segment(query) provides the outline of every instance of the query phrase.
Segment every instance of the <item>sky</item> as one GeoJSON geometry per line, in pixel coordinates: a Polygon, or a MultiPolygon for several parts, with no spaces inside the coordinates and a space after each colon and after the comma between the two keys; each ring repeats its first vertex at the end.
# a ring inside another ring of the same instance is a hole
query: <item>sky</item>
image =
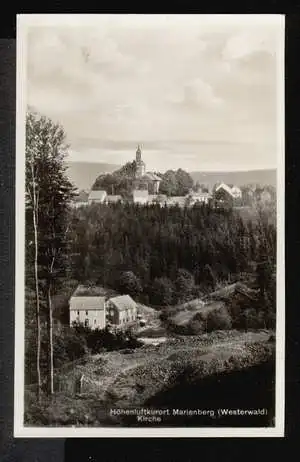
{"type": "Polygon", "coordinates": [[[84,18],[61,17],[59,21],[38,21],[27,27],[26,101],[29,106],[63,125],[70,146],[69,161],[77,161],[121,164],[133,160],[137,145],[142,144],[142,154],[148,170],[163,171],[180,167],[190,171],[237,170],[276,168],[277,134],[277,86],[282,76],[278,69],[277,52],[281,38],[279,24],[257,19],[240,21],[229,17],[216,19],[199,15],[95,15],[91,24],[84,18]]]}

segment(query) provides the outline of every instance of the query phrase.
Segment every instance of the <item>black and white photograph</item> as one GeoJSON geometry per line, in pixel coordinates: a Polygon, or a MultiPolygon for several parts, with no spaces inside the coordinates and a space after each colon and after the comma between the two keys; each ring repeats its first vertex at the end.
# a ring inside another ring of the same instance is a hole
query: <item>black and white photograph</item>
{"type": "Polygon", "coordinates": [[[223,437],[284,437],[285,286],[284,281],[284,15],[93,14],[32,14],[17,16],[17,81],[15,371],[14,437],[223,437]]]}

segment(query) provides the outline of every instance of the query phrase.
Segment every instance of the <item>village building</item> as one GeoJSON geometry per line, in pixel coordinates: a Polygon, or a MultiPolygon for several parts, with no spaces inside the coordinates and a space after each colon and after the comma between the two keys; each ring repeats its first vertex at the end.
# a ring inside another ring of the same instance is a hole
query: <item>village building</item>
{"type": "Polygon", "coordinates": [[[217,205],[226,206],[232,206],[238,200],[242,198],[242,193],[241,189],[236,186],[226,185],[228,184],[222,183],[215,188],[214,193],[214,201],[215,199],[217,205]]]}
{"type": "Polygon", "coordinates": [[[198,191],[191,191],[187,196],[187,202],[189,206],[193,206],[197,204],[208,204],[211,200],[213,195],[208,192],[198,191]]]}
{"type": "Polygon", "coordinates": [[[158,194],[159,190],[159,186],[161,181],[161,177],[157,175],[153,172],[146,172],[146,164],[142,159],[142,155],[140,146],[138,146],[136,153],[136,157],[135,162],[136,166],[134,186],[135,190],[147,190],[149,194],[158,194]]]}
{"type": "Polygon", "coordinates": [[[138,204],[145,205],[149,203],[149,197],[148,190],[135,189],[132,193],[133,203],[138,204]]]}
{"type": "Polygon", "coordinates": [[[92,329],[104,329],[106,325],[106,321],[105,296],[79,296],[73,295],[69,302],[69,314],[70,326],[79,325],[83,325],[92,329]]]}
{"type": "Polygon", "coordinates": [[[121,195],[107,195],[105,201],[105,203],[110,204],[119,203],[123,202],[122,197],[121,195]]]}
{"type": "Polygon", "coordinates": [[[92,190],[89,195],[88,199],[88,203],[90,204],[99,203],[105,203],[107,196],[107,192],[104,190],[92,190]]]}
{"type": "Polygon", "coordinates": [[[119,326],[123,326],[129,323],[137,321],[137,305],[133,299],[128,295],[121,295],[109,299],[107,303],[107,309],[106,320],[111,324],[119,326]]]}

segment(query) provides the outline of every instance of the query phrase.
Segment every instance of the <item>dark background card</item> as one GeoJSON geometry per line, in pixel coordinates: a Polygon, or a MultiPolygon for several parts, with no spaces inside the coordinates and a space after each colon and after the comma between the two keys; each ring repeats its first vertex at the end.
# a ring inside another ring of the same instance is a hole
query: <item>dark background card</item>
{"type": "MultiPolygon", "coordinates": [[[[300,338],[299,331],[300,320],[299,311],[300,288],[298,272],[300,232],[299,220],[300,200],[300,119],[299,115],[300,101],[300,76],[299,67],[300,45],[300,15],[286,15],[286,328],[286,439],[248,439],[243,441],[234,439],[201,439],[197,440],[159,439],[77,439],[13,439],[13,399],[14,385],[13,380],[14,348],[14,249],[15,231],[14,226],[15,188],[15,133],[16,75],[15,12],[9,16],[2,13],[0,35],[0,216],[0,314],[0,383],[1,461],[22,462],[40,461],[45,462],[74,462],[123,461],[138,458],[144,461],[169,460],[199,460],[204,457],[214,461],[219,455],[218,451],[222,451],[222,460],[229,458],[251,456],[259,460],[263,457],[288,457],[287,452],[293,443],[298,443],[300,406],[299,379],[300,364],[299,343],[300,338]]],[[[278,12],[268,9],[265,13],[278,12]]],[[[185,14],[192,11],[184,9],[185,14]]],[[[276,8],[277,2],[271,2],[276,8]]]]}

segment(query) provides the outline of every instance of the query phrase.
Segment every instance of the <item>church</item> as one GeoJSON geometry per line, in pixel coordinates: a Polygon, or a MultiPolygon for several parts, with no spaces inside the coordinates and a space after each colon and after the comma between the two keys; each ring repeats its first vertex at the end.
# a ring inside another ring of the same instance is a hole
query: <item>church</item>
{"type": "Polygon", "coordinates": [[[161,181],[161,177],[152,172],[146,172],[146,165],[142,158],[142,154],[141,149],[139,144],[136,152],[135,167],[135,173],[134,190],[146,190],[149,194],[153,194],[155,195],[159,193],[159,186],[161,181]]]}

